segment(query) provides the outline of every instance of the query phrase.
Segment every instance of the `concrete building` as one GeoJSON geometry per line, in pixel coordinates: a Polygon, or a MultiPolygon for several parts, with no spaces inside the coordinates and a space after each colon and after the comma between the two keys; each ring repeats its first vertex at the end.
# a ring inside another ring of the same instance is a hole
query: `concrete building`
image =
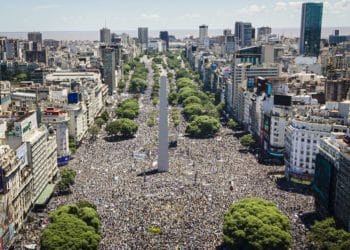
{"type": "Polygon", "coordinates": [[[107,27],[103,27],[105,28],[100,29],[100,41],[101,43],[110,44],[111,42],[111,33],[110,29],[107,28],[107,27]]]}
{"type": "Polygon", "coordinates": [[[271,27],[267,27],[265,26],[257,28],[257,40],[260,41],[267,41],[267,37],[268,38],[270,34],[271,36],[272,31],[271,27]]]}
{"type": "Polygon", "coordinates": [[[208,26],[203,24],[199,26],[199,43],[200,45],[206,47],[204,48],[209,48],[209,41],[208,30],[208,26]]]}
{"type": "Polygon", "coordinates": [[[40,32],[28,32],[27,37],[28,35],[28,41],[30,41],[38,43],[43,44],[42,35],[42,33],[40,32]]]}
{"type": "Polygon", "coordinates": [[[235,36],[238,43],[240,47],[244,47],[251,46],[252,44],[252,27],[251,23],[243,22],[236,22],[235,25],[235,36]]]}
{"type": "Polygon", "coordinates": [[[327,79],[325,83],[325,97],[327,101],[337,101],[339,102],[350,99],[350,79],[346,79],[342,78],[344,79],[333,80],[327,79]]]}
{"type": "Polygon", "coordinates": [[[323,3],[313,3],[309,2],[307,3],[303,3],[302,6],[301,29],[299,50],[301,55],[313,56],[317,57],[320,53],[321,34],[322,24],[323,7],[323,3]]]}
{"type": "Polygon", "coordinates": [[[319,145],[321,138],[330,137],[332,132],[338,131],[342,132],[347,128],[340,125],[335,125],[334,121],[327,119],[323,116],[300,116],[294,118],[291,123],[286,129],[286,153],[285,157],[286,167],[286,176],[308,179],[312,179],[315,172],[315,166],[316,156],[319,151],[319,145]]]}
{"type": "Polygon", "coordinates": [[[67,164],[70,158],[69,139],[69,118],[68,113],[61,109],[48,107],[44,111],[42,118],[42,122],[48,126],[52,126],[56,133],[57,155],[57,161],[59,166],[67,164]]]}
{"type": "Polygon", "coordinates": [[[160,33],[159,38],[165,42],[166,46],[166,50],[170,49],[169,48],[169,36],[168,31],[160,31],[160,33]]]}
{"type": "Polygon", "coordinates": [[[103,72],[103,77],[106,85],[107,84],[108,85],[109,95],[113,94],[116,88],[116,81],[115,70],[116,66],[115,57],[115,52],[113,48],[105,47],[107,48],[102,48],[102,52],[103,72]]]}
{"type": "Polygon", "coordinates": [[[149,41],[148,28],[146,27],[139,27],[138,30],[138,38],[141,49],[141,51],[143,51],[147,50],[149,41]]]}

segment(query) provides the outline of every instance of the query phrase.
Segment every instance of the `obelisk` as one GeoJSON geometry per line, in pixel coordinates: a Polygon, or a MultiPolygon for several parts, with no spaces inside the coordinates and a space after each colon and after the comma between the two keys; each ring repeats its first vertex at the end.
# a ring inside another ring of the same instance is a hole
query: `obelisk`
{"type": "Polygon", "coordinates": [[[163,75],[160,79],[159,103],[159,110],[160,108],[159,117],[159,139],[158,162],[158,172],[167,172],[169,169],[169,160],[168,147],[169,143],[168,134],[168,110],[167,87],[167,77],[163,75]]]}

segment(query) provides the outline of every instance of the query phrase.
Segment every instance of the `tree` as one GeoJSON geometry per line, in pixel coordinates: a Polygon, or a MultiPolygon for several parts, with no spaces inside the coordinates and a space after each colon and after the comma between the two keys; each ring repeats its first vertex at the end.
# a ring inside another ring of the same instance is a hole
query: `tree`
{"type": "Polygon", "coordinates": [[[242,138],[240,140],[240,142],[243,146],[248,148],[255,144],[255,141],[252,135],[250,134],[249,134],[242,136],[242,138]]]}
{"type": "Polygon", "coordinates": [[[124,64],[123,67],[124,74],[128,74],[130,72],[131,68],[131,66],[127,64],[124,64]]]}
{"type": "Polygon", "coordinates": [[[174,106],[178,104],[178,95],[175,91],[171,91],[168,96],[168,98],[169,104],[174,106]]]}
{"type": "Polygon", "coordinates": [[[337,229],[336,224],[334,218],[328,218],[322,221],[317,221],[311,228],[308,234],[309,239],[315,249],[330,250],[341,250],[350,249],[350,233],[342,229],[337,229]]]}
{"type": "Polygon", "coordinates": [[[94,124],[93,125],[89,127],[88,131],[91,135],[93,139],[96,139],[96,137],[100,131],[100,127],[98,125],[94,124]]]}
{"type": "Polygon", "coordinates": [[[114,136],[119,135],[122,137],[131,137],[137,132],[138,128],[138,126],[136,122],[127,118],[121,118],[107,124],[106,129],[106,131],[109,135],[114,136]]]}
{"type": "Polygon", "coordinates": [[[191,78],[191,74],[185,69],[180,69],[176,71],[176,79],[187,77],[185,78],[191,78]]]}
{"type": "Polygon", "coordinates": [[[186,119],[190,120],[195,116],[203,115],[204,113],[204,109],[202,105],[197,103],[191,103],[193,104],[189,104],[184,108],[183,112],[185,116],[186,119]]]}
{"type": "Polygon", "coordinates": [[[106,123],[106,119],[105,121],[101,116],[99,119],[98,117],[95,121],[95,123],[100,129],[102,126],[103,125],[106,123]]]}
{"type": "Polygon", "coordinates": [[[273,250],[288,250],[291,246],[292,239],[289,232],[290,228],[290,224],[288,218],[283,213],[279,211],[277,207],[274,203],[258,198],[246,198],[230,206],[224,217],[223,233],[224,235],[224,243],[232,249],[273,250]]]}
{"type": "Polygon", "coordinates": [[[220,128],[220,124],[218,120],[215,118],[208,116],[196,116],[191,123],[187,125],[186,129],[186,133],[193,137],[209,137],[213,136],[218,132],[220,128]]]}
{"type": "Polygon", "coordinates": [[[187,97],[184,101],[183,103],[185,107],[186,106],[188,106],[186,105],[197,103],[195,104],[200,104],[202,103],[201,99],[200,99],[196,96],[189,96],[191,97],[187,97]]]}
{"type": "Polygon", "coordinates": [[[46,229],[43,232],[41,240],[41,249],[45,250],[64,249],[70,249],[74,250],[83,249],[89,249],[93,250],[98,249],[99,242],[101,241],[101,222],[94,206],[86,202],[79,202],[78,205],[67,205],[61,206],[49,214],[49,219],[50,223],[46,229]]]}
{"type": "Polygon", "coordinates": [[[105,111],[101,114],[101,118],[106,122],[107,122],[110,116],[109,115],[107,111],[105,111]]]}
{"type": "Polygon", "coordinates": [[[147,81],[139,77],[135,77],[135,74],[134,77],[131,79],[129,88],[129,92],[133,93],[137,93],[144,92],[146,90],[147,86],[147,81]]]}
{"type": "Polygon", "coordinates": [[[239,124],[234,120],[232,119],[231,118],[227,124],[227,127],[232,130],[237,130],[239,128],[239,124]]]}
{"type": "Polygon", "coordinates": [[[181,78],[176,81],[177,89],[180,90],[185,87],[189,87],[195,89],[197,89],[197,86],[193,84],[193,81],[189,78],[183,77],[185,78],[181,78]]]}
{"type": "Polygon", "coordinates": [[[75,181],[76,171],[70,168],[63,168],[60,173],[61,177],[61,180],[58,182],[57,187],[59,193],[62,194],[67,194],[71,192],[71,186],[74,185],[75,181]]]}
{"type": "Polygon", "coordinates": [[[139,114],[139,105],[137,100],[131,98],[131,99],[124,100],[124,101],[119,104],[117,109],[116,110],[116,114],[121,118],[135,119],[139,114]]]}

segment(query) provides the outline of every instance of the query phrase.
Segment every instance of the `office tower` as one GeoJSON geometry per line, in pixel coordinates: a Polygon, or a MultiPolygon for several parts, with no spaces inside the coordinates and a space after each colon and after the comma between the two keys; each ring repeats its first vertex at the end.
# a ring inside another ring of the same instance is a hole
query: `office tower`
{"type": "Polygon", "coordinates": [[[234,35],[227,35],[223,38],[225,39],[224,41],[224,45],[225,53],[230,54],[228,53],[233,53],[235,51],[235,47],[236,43],[235,44],[235,39],[234,35]]]}
{"type": "Polygon", "coordinates": [[[255,37],[256,31],[256,29],[252,27],[251,32],[252,30],[251,35],[252,40],[255,40],[256,35],[255,37]]]}
{"type": "Polygon", "coordinates": [[[166,45],[166,48],[168,51],[169,47],[169,36],[168,31],[160,31],[160,33],[159,38],[164,41],[165,41],[166,45]]]}
{"type": "Polygon", "coordinates": [[[200,45],[207,47],[209,47],[209,43],[208,30],[208,26],[206,25],[203,25],[199,26],[199,39],[200,45]]]}
{"type": "Polygon", "coordinates": [[[100,42],[107,44],[109,44],[111,41],[111,34],[110,29],[109,29],[105,27],[101,29],[100,32],[100,42]]]}
{"type": "Polygon", "coordinates": [[[302,6],[301,30],[300,39],[300,54],[311,56],[318,56],[320,51],[321,31],[322,23],[323,3],[303,3],[302,6]]]}
{"type": "Polygon", "coordinates": [[[227,36],[232,35],[232,33],[231,29],[224,29],[223,31],[223,35],[226,37],[227,36]]]}
{"type": "Polygon", "coordinates": [[[271,27],[260,27],[258,28],[257,29],[257,39],[258,41],[262,40],[268,36],[271,35],[272,31],[271,27]]]}
{"type": "Polygon", "coordinates": [[[240,22],[236,22],[235,25],[235,36],[238,43],[241,47],[251,46],[252,38],[252,27],[251,23],[240,22]]]}
{"type": "Polygon", "coordinates": [[[28,35],[28,40],[33,42],[42,44],[42,33],[40,32],[30,32],[26,35],[28,35]]]}
{"type": "Polygon", "coordinates": [[[141,49],[142,51],[147,50],[148,46],[148,28],[146,27],[139,27],[138,30],[138,35],[139,43],[141,47],[141,49]]]}
{"type": "Polygon", "coordinates": [[[109,95],[112,95],[115,90],[116,86],[115,71],[116,64],[115,55],[115,51],[113,48],[109,48],[109,47],[105,46],[101,47],[103,66],[103,73],[104,81],[108,86],[108,91],[109,95]]]}

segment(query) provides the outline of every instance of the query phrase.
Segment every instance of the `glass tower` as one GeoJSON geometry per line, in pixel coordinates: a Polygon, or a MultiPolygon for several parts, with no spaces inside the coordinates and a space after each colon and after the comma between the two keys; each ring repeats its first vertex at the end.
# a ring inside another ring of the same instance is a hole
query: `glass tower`
{"type": "Polygon", "coordinates": [[[301,28],[300,43],[300,54],[310,56],[318,56],[320,52],[321,31],[322,23],[323,3],[303,3],[302,8],[301,28]]]}

